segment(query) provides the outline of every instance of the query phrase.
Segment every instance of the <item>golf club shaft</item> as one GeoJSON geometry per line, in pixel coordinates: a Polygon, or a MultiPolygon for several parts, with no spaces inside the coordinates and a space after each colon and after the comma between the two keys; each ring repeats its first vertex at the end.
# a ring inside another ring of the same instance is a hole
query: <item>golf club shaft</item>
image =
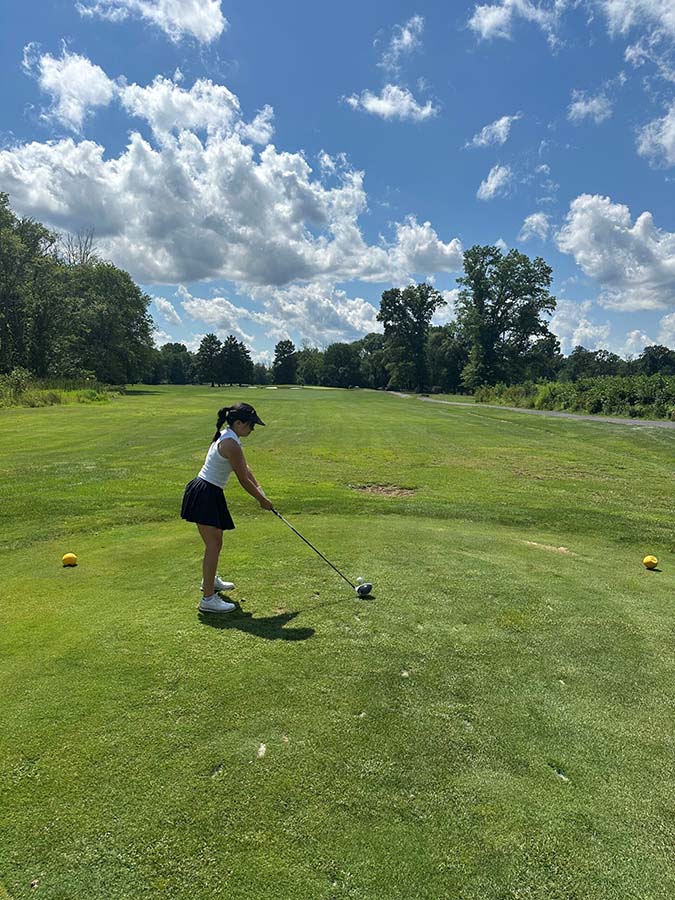
{"type": "Polygon", "coordinates": [[[289,522],[275,509],[271,511],[279,518],[299,537],[325,561],[332,568],[354,589],[356,590],[356,586],[338,569],[315,547],[289,522]]]}

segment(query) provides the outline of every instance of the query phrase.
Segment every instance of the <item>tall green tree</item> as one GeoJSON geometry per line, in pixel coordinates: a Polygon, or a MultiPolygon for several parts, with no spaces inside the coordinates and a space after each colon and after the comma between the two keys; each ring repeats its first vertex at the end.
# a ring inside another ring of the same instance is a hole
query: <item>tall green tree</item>
{"type": "Polygon", "coordinates": [[[457,280],[461,287],[457,303],[457,323],[469,348],[469,359],[462,373],[463,384],[470,390],[502,381],[509,383],[520,380],[525,376],[523,361],[539,341],[546,341],[538,350],[556,351],[557,345],[543,316],[553,312],[557,301],[549,292],[553,271],[540,256],[533,260],[514,249],[505,255],[498,247],[474,245],[464,253],[464,275],[457,280]]]}
{"type": "Polygon", "coordinates": [[[646,375],[660,374],[666,376],[671,376],[675,375],[675,352],[667,347],[660,345],[652,345],[644,348],[637,361],[637,370],[646,375]]]}
{"type": "Polygon", "coordinates": [[[239,342],[234,335],[230,334],[222,343],[219,369],[220,367],[219,382],[227,384],[232,384],[240,380],[240,349],[239,342]]]}
{"type": "Polygon", "coordinates": [[[560,369],[560,379],[566,381],[576,381],[582,378],[610,375],[625,375],[630,374],[630,364],[617,355],[604,349],[591,351],[578,344],[569,356],[563,360],[560,369]]]}
{"type": "Polygon", "coordinates": [[[253,364],[249,350],[244,343],[236,339],[235,335],[230,335],[223,343],[221,354],[221,379],[223,383],[234,384],[251,383],[253,378],[253,364]]]}
{"type": "Polygon", "coordinates": [[[323,367],[322,382],[326,385],[345,388],[359,385],[360,379],[360,357],[358,347],[354,344],[337,342],[328,346],[323,355],[323,367]]]}
{"type": "Polygon", "coordinates": [[[32,220],[18,217],[11,211],[7,194],[0,194],[0,372],[22,365],[38,376],[55,375],[69,377],[93,375],[101,381],[120,383],[138,380],[148,368],[153,350],[151,334],[152,321],[147,311],[150,300],[124,271],[98,259],[88,238],[71,242],[72,254],[60,252],[57,235],[32,220]]]}
{"type": "Polygon", "coordinates": [[[275,355],[273,365],[273,377],[275,384],[294,384],[296,380],[297,363],[296,348],[291,340],[284,340],[277,343],[275,347],[275,355]]]}
{"type": "Polygon", "coordinates": [[[253,366],[252,383],[258,385],[269,385],[272,380],[271,370],[263,363],[255,363],[253,366]]]}
{"type": "Polygon", "coordinates": [[[322,384],[323,364],[324,353],[317,348],[305,346],[302,349],[296,352],[297,362],[297,380],[299,384],[318,385],[322,384]]]}
{"type": "Polygon", "coordinates": [[[68,266],[65,273],[67,318],[69,330],[62,340],[53,370],[54,374],[60,374],[60,359],[67,360],[69,366],[93,372],[100,381],[117,384],[137,381],[146,368],[152,346],[152,320],[148,312],[150,297],[135,284],[128,273],[108,263],[96,262],[92,264],[68,266]]]}
{"type": "Polygon", "coordinates": [[[459,392],[462,388],[461,374],[468,361],[468,347],[456,322],[452,322],[443,326],[431,327],[427,344],[427,357],[430,381],[432,386],[439,387],[444,391],[450,393],[459,392]]]}
{"type": "Polygon", "coordinates": [[[213,388],[216,383],[220,383],[221,367],[221,360],[222,344],[219,338],[214,333],[210,333],[203,336],[196,354],[196,360],[197,376],[200,383],[209,382],[213,388]]]}
{"type": "Polygon", "coordinates": [[[362,386],[376,389],[385,387],[388,382],[388,375],[385,365],[385,339],[383,333],[371,332],[354,344],[358,349],[360,361],[359,365],[360,371],[359,382],[362,386]]]}
{"type": "Polygon", "coordinates": [[[168,384],[186,384],[191,382],[192,378],[194,365],[192,355],[184,344],[172,342],[163,345],[160,349],[160,355],[164,368],[164,375],[168,384]]]}
{"type": "Polygon", "coordinates": [[[57,236],[40,224],[28,218],[18,218],[10,208],[8,195],[0,192],[0,372],[7,372],[16,367],[23,367],[45,374],[50,351],[49,341],[54,329],[61,327],[64,312],[59,281],[61,269],[55,255],[57,236]]]}
{"type": "Polygon", "coordinates": [[[426,345],[431,320],[435,311],[446,304],[441,294],[430,285],[423,283],[401,289],[395,288],[383,292],[377,319],[384,324],[385,348],[385,363],[392,386],[408,389],[423,390],[428,384],[426,345]]]}

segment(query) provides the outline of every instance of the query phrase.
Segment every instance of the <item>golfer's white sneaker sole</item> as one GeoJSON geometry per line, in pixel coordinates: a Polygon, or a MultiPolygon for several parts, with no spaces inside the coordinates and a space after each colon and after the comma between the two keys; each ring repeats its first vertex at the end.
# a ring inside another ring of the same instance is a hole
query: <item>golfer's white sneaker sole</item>
{"type": "MultiPolygon", "coordinates": [[[[216,592],[221,591],[230,591],[234,589],[235,585],[234,583],[222,580],[219,576],[216,576],[214,583],[214,589],[216,592]]],[[[201,590],[203,591],[204,584],[202,579],[201,586],[201,590]]]]}
{"type": "Polygon", "coordinates": [[[217,613],[219,614],[231,612],[236,609],[236,605],[232,603],[223,600],[214,594],[212,597],[202,599],[199,605],[199,611],[206,613],[217,613]]]}

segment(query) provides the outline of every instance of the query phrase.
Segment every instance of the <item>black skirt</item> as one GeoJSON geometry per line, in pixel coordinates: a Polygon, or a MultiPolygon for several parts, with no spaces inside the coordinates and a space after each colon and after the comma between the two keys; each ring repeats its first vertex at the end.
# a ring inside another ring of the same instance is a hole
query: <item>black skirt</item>
{"type": "Polygon", "coordinates": [[[224,530],[233,530],[235,526],[229,511],[224,494],[223,489],[197,476],[186,485],[182,501],[181,518],[194,523],[211,526],[224,530]]]}

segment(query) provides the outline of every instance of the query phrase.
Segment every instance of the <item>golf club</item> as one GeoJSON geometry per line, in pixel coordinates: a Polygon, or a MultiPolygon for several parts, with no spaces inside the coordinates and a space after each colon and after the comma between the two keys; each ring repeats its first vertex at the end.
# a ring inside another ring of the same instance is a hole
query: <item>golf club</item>
{"type": "Polygon", "coordinates": [[[315,547],[287,520],[275,509],[270,510],[282,521],[299,537],[309,546],[351,586],[360,597],[365,597],[372,591],[372,584],[366,583],[355,585],[315,547]]]}

